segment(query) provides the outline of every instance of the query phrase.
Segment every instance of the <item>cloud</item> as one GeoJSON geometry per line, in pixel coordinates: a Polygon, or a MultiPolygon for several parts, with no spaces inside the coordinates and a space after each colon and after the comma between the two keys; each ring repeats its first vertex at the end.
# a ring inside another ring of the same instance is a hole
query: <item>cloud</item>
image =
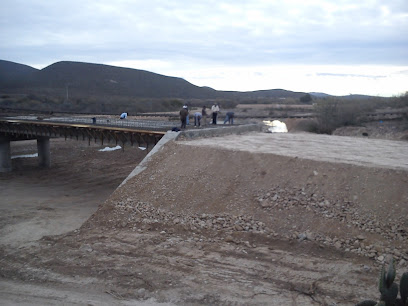
{"type": "MultiPolygon", "coordinates": [[[[398,42],[405,41],[401,47],[407,46],[407,8],[396,1],[386,5],[373,5],[373,1],[342,1],[337,4],[330,1],[287,1],[283,2],[267,1],[222,1],[190,2],[178,1],[170,3],[156,0],[146,3],[139,1],[100,1],[96,2],[82,1],[63,1],[43,3],[39,1],[6,1],[2,15],[2,24],[7,31],[2,30],[1,40],[11,37],[7,33],[18,35],[17,46],[73,46],[79,50],[116,47],[127,60],[144,58],[148,53],[153,58],[163,57],[163,52],[167,58],[179,57],[180,52],[199,60],[207,57],[234,62],[234,58],[253,63],[261,61],[280,62],[296,57],[306,61],[310,52],[322,55],[325,60],[339,59],[336,51],[339,47],[344,55],[342,60],[348,60],[347,52],[351,52],[368,44],[381,41],[383,45],[393,45],[398,42]],[[276,56],[270,57],[272,51],[276,56]]],[[[313,62],[319,58],[312,58],[313,62]]]]}
{"type": "Polygon", "coordinates": [[[363,78],[368,78],[372,79],[385,78],[388,76],[384,75],[369,75],[353,74],[335,73],[316,73],[317,76],[321,76],[344,77],[363,78]]]}
{"type": "Polygon", "coordinates": [[[209,86],[218,90],[228,90],[249,91],[265,89],[280,88],[294,91],[307,92],[322,92],[334,95],[363,94],[378,96],[390,96],[404,93],[407,89],[408,79],[408,74],[403,72],[399,66],[357,65],[277,65],[264,66],[218,67],[203,67],[199,69],[189,70],[181,70],[177,71],[177,75],[181,75],[187,80],[194,84],[201,86],[209,86]]]}
{"type": "MultiPolygon", "coordinates": [[[[0,58],[39,67],[61,60],[83,61],[97,63],[118,63],[121,67],[128,63],[140,63],[138,68],[164,74],[183,77],[175,72],[193,70],[202,71],[204,66],[216,70],[250,67],[281,65],[349,65],[408,66],[408,2],[404,0],[391,0],[386,2],[378,0],[343,0],[338,2],[325,0],[293,0],[283,1],[249,0],[165,1],[161,0],[141,1],[120,0],[116,1],[63,0],[47,2],[36,0],[3,0],[0,12],[0,58]]],[[[252,72],[240,74],[252,78],[252,72]]],[[[218,73],[214,80],[221,80],[218,73]]]]}

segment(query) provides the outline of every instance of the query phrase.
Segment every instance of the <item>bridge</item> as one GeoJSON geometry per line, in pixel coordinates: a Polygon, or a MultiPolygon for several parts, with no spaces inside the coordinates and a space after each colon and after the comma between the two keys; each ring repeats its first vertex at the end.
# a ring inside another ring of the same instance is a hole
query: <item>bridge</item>
{"type": "Polygon", "coordinates": [[[126,145],[132,145],[144,146],[148,149],[156,144],[165,135],[167,130],[171,129],[175,124],[170,122],[151,120],[123,120],[91,117],[87,118],[83,117],[54,117],[18,116],[16,117],[6,117],[0,118],[0,172],[8,172],[12,170],[11,162],[10,145],[11,141],[29,140],[36,139],[40,167],[50,167],[50,138],[62,137],[80,140],[95,141],[99,140],[101,144],[113,142],[117,145],[119,143],[123,147],[126,145]]]}
{"type": "MultiPolygon", "coordinates": [[[[0,172],[8,172],[12,170],[11,162],[10,145],[11,141],[27,140],[36,139],[40,167],[50,167],[50,138],[60,137],[69,138],[76,138],[77,140],[100,141],[103,146],[104,141],[109,143],[113,141],[117,144],[121,144],[123,148],[128,144],[133,145],[136,143],[140,146],[146,146],[147,150],[152,146],[156,145],[159,140],[165,135],[167,131],[179,125],[178,119],[178,115],[174,115],[155,113],[150,114],[144,114],[144,116],[155,117],[168,117],[171,121],[160,120],[146,120],[112,119],[108,117],[79,117],[37,116],[31,115],[27,116],[5,117],[0,117],[0,172]],[[176,120],[172,122],[172,118],[176,120]]],[[[402,116],[402,112],[381,112],[379,113],[367,113],[362,115],[368,120],[401,120],[402,116]]],[[[314,118],[314,114],[299,114],[285,117],[276,117],[276,119],[286,119],[293,118],[297,119],[314,118]]],[[[185,131],[184,135],[188,138],[192,131],[185,131]]],[[[260,117],[252,116],[250,118],[271,118],[265,115],[260,117]]],[[[236,118],[244,119],[248,117],[242,114],[236,118]]],[[[207,135],[212,135],[210,131],[205,131],[207,135]]]]}

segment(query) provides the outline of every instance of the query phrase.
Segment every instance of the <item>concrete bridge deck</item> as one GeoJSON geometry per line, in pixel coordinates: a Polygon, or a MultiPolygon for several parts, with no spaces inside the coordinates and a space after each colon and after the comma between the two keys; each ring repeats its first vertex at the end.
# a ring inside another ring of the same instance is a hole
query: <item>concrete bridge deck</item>
{"type": "Polygon", "coordinates": [[[152,122],[138,122],[126,120],[96,120],[96,118],[56,118],[48,119],[30,116],[0,118],[0,172],[6,172],[11,171],[10,141],[37,139],[37,144],[40,167],[50,167],[49,139],[55,137],[74,138],[78,140],[101,141],[101,143],[114,141],[116,144],[120,143],[122,147],[126,144],[132,145],[136,143],[140,146],[143,145],[147,147],[155,145],[166,133],[170,125],[158,122],[155,124],[152,122]]]}
{"type": "MultiPolygon", "coordinates": [[[[50,167],[50,138],[58,137],[71,138],[76,138],[77,140],[100,141],[103,146],[104,142],[126,145],[132,145],[136,144],[145,146],[148,150],[156,145],[167,132],[175,126],[179,126],[179,122],[152,120],[126,120],[89,117],[57,117],[18,116],[14,117],[0,117],[0,172],[8,172],[12,170],[10,148],[10,141],[37,139],[37,144],[39,163],[39,167],[50,167]]],[[[187,138],[204,137],[210,137],[228,134],[234,134],[251,131],[260,130],[261,126],[254,124],[248,125],[210,125],[196,129],[187,129],[180,134],[187,138]]]]}

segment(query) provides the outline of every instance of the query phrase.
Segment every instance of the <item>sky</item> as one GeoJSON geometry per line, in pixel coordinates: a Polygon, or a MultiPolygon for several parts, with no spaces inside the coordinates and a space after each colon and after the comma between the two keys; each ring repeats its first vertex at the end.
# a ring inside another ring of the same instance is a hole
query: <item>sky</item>
{"type": "Polygon", "coordinates": [[[219,90],[248,91],[280,88],[293,91],[310,92],[322,92],[334,95],[363,94],[378,96],[396,96],[408,91],[408,0],[402,0],[245,0],[180,0],[176,1],[168,0],[100,0],[96,1],[82,0],[1,0],[0,5],[0,59],[27,65],[40,69],[59,61],[76,61],[111,65],[145,70],[169,76],[180,77],[197,86],[207,86],[219,90]]]}

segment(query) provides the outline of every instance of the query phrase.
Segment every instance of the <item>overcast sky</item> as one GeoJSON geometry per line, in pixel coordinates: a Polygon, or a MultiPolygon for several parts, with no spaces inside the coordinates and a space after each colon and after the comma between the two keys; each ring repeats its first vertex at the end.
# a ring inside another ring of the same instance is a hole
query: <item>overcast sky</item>
{"type": "Polygon", "coordinates": [[[323,92],[336,95],[363,94],[386,96],[398,95],[408,90],[408,0],[284,0],[221,0],[193,1],[151,0],[147,1],[115,0],[90,1],[86,0],[1,0],[0,5],[0,59],[16,62],[39,68],[64,60],[106,64],[146,70],[165,75],[180,77],[198,86],[208,86],[218,90],[246,91],[281,88],[294,91],[323,92]]]}

